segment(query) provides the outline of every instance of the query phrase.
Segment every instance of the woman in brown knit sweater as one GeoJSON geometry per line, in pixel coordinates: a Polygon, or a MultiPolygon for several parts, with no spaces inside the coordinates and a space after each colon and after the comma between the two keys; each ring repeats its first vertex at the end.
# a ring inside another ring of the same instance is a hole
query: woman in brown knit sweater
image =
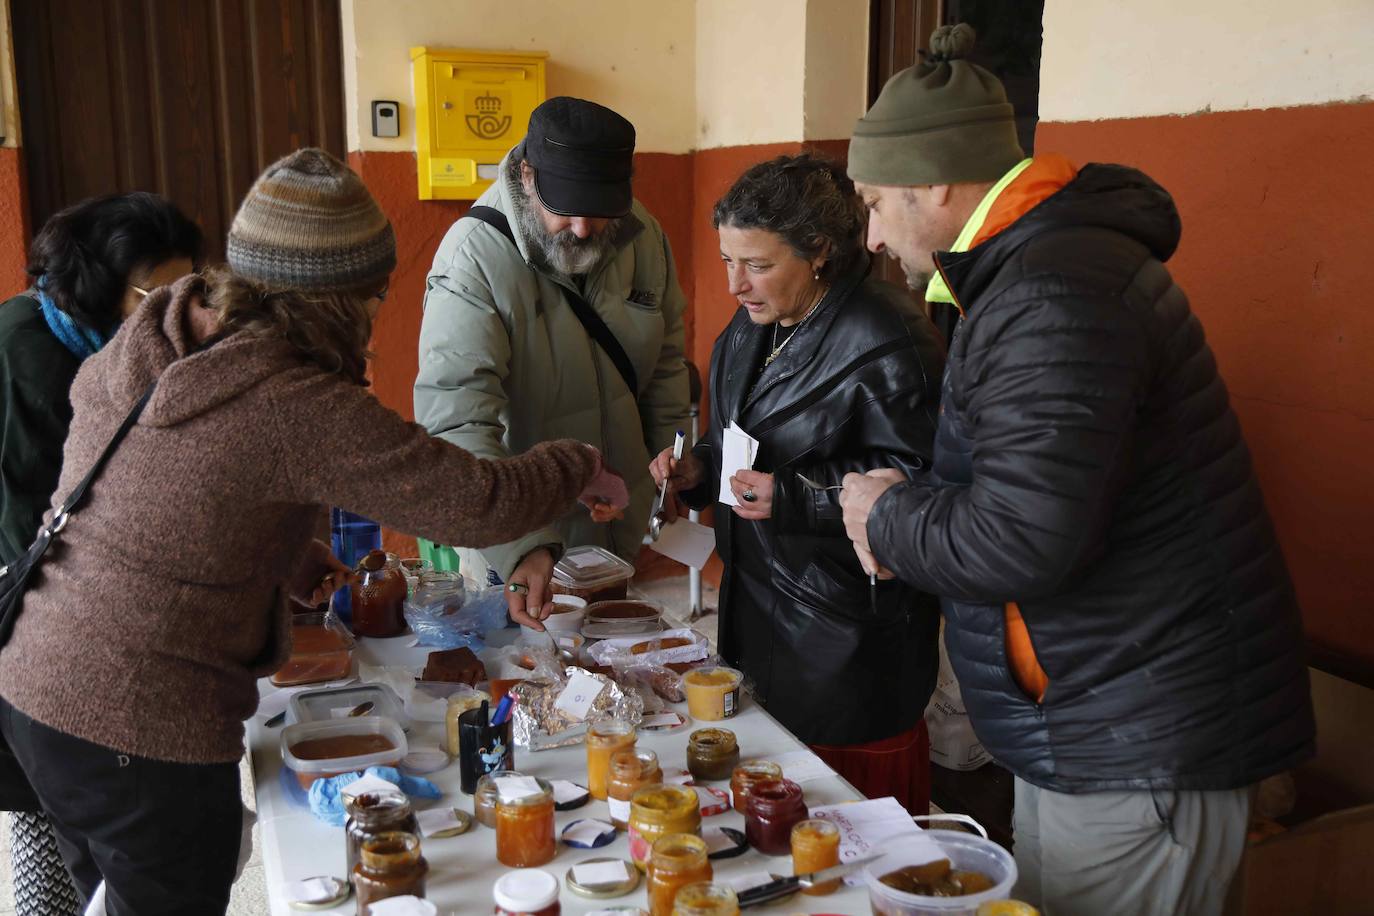
{"type": "Polygon", "coordinates": [[[110,915],[224,912],[235,867],[240,829],[237,761],[243,752],[243,722],[257,707],[256,678],[275,670],[289,653],[290,599],[307,597],[334,568],[327,548],[313,539],[324,506],[341,506],[434,541],[482,546],[506,542],[566,514],[575,499],[628,502],[623,482],[604,470],[596,450],[572,440],[544,443],[511,460],[485,461],[436,438],[382,406],[366,389],[366,346],[396,258],[392,228],[356,175],[321,150],[302,150],[270,166],[250,190],[229,232],[229,270],[196,276],[150,294],[109,345],[84,363],[71,390],[74,413],[57,496],[64,497],[92,465],[134,403],[155,382],[152,397],[44,563],[0,660],[0,727],[54,824],[64,858],[85,898],[104,878],[110,915]]]}

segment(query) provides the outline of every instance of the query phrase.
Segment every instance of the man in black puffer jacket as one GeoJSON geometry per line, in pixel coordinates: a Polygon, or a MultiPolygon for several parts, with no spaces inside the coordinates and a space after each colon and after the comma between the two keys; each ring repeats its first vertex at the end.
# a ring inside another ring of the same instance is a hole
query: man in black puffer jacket
{"type": "Polygon", "coordinates": [[[845,477],[845,521],[862,559],[942,597],[948,649],[977,735],[994,757],[1016,775],[1017,896],[1041,905],[1047,914],[1218,914],[1243,849],[1251,784],[1300,762],[1314,751],[1314,729],[1296,599],[1252,470],[1250,456],[1199,322],[1164,265],[1180,241],[1180,220],[1169,194],[1137,170],[1108,164],[1075,168],[1057,155],[1022,159],[1002,87],[992,75],[962,60],[973,36],[962,26],[937,32],[927,61],[894,77],[855,131],[848,168],[870,208],[869,247],[900,259],[914,286],[929,279],[928,298],[954,303],[962,315],[949,351],[932,472],[910,480],[889,470],[845,477]]]}

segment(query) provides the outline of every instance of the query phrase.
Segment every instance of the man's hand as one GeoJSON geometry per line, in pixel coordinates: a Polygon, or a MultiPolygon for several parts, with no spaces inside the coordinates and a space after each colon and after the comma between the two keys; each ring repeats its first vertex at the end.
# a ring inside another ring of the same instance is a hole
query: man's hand
{"type": "Polygon", "coordinates": [[[510,617],[518,623],[542,631],[544,627],[541,621],[549,616],[552,610],[552,597],[549,587],[555,564],[552,553],[546,548],[540,547],[527,554],[514,569],[505,587],[510,617]]]}
{"type": "Polygon", "coordinates": [[[770,518],[774,491],[774,478],[772,474],[746,469],[739,469],[730,479],[731,490],[739,502],[738,506],[732,507],[736,515],[747,520],[764,520],[770,518]]]}
{"type": "Polygon", "coordinates": [[[663,449],[650,464],[649,470],[656,487],[662,487],[665,478],[668,482],[668,491],[664,503],[662,513],[665,523],[671,523],[686,512],[677,496],[678,493],[693,489],[700,484],[704,471],[702,464],[690,451],[684,453],[681,459],[675,460],[673,456],[673,447],[663,449]]]}
{"type": "Polygon", "coordinates": [[[853,542],[861,564],[866,571],[891,579],[892,574],[878,564],[871,551],[867,533],[867,522],[872,509],[880,497],[894,485],[907,479],[901,471],[889,468],[870,471],[865,474],[851,473],[844,476],[839,500],[843,511],[843,518],[847,534],[853,542]]]}

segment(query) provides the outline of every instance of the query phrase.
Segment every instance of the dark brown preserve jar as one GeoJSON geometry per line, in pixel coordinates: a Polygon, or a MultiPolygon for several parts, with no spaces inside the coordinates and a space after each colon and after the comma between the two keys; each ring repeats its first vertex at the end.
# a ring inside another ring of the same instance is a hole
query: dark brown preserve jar
{"type": "Polygon", "coordinates": [[[419,840],[415,834],[403,831],[390,831],[367,839],[362,843],[359,861],[352,872],[358,916],[367,916],[371,904],[387,898],[406,895],[424,898],[428,865],[421,853],[419,840]]]}
{"type": "Polygon", "coordinates": [[[403,608],[407,593],[406,581],[400,569],[388,566],[385,551],[373,550],[360,561],[357,571],[358,579],[351,586],[351,625],[355,635],[381,638],[397,636],[405,632],[407,627],[403,608]]]}

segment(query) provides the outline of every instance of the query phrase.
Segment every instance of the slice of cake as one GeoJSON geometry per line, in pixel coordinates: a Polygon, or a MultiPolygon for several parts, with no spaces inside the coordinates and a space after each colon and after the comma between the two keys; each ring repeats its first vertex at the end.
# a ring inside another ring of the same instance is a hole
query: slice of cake
{"type": "Polygon", "coordinates": [[[453,682],[474,685],[487,679],[486,669],[469,647],[460,647],[452,650],[440,650],[429,653],[423,675],[423,680],[453,682]]]}

